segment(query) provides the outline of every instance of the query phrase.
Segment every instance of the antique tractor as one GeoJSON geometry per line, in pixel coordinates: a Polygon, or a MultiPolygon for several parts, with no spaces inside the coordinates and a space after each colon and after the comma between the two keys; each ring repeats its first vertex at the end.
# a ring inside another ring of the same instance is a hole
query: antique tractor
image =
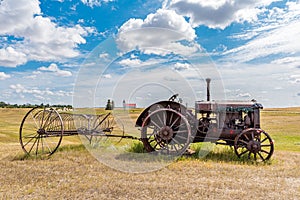
{"type": "Polygon", "coordinates": [[[185,153],[191,143],[202,142],[209,142],[226,145],[233,147],[235,152],[238,157],[248,157],[248,159],[254,159],[258,161],[265,161],[271,158],[274,150],[274,145],[270,135],[260,128],[260,109],[264,108],[254,100],[248,102],[238,101],[210,101],[210,79],[206,79],[207,83],[207,101],[199,101],[195,102],[195,110],[190,110],[180,103],[175,101],[178,95],[174,95],[167,101],[161,101],[153,104],[144,110],[138,118],[135,125],[141,128],[141,141],[143,142],[145,149],[149,152],[172,155],[181,155],[185,153]]]}

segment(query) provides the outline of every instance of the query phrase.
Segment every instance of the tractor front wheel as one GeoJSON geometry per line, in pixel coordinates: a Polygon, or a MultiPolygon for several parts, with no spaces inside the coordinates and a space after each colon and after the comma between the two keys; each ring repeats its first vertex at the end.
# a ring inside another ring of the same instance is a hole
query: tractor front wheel
{"type": "Polygon", "coordinates": [[[270,136],[266,132],[261,129],[250,128],[243,131],[243,132],[236,136],[234,143],[234,147],[236,155],[240,158],[245,156],[249,159],[253,159],[257,161],[265,161],[270,159],[272,155],[274,150],[274,146],[273,141],[270,136]]]}

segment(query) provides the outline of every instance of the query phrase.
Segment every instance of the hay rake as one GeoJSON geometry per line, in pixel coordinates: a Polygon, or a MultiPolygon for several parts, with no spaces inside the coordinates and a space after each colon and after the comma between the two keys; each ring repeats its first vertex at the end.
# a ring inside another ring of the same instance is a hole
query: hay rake
{"type": "Polygon", "coordinates": [[[120,142],[122,138],[135,138],[133,137],[124,135],[124,128],[120,122],[116,123],[116,120],[111,113],[97,115],[81,114],[59,113],[53,108],[33,108],[25,115],[20,126],[19,135],[20,143],[22,148],[26,154],[38,156],[38,155],[45,156],[50,156],[57,150],[61,143],[63,137],[66,136],[82,135],[88,140],[91,145],[94,145],[100,142],[107,142],[108,140],[114,144],[120,142]]]}

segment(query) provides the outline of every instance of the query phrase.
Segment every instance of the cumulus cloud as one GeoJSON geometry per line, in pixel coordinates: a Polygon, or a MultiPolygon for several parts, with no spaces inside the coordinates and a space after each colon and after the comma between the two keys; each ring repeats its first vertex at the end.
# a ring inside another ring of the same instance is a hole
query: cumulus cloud
{"type": "Polygon", "coordinates": [[[176,53],[184,55],[192,53],[198,50],[199,46],[192,42],[196,37],[195,31],[185,19],[184,17],[171,10],[160,9],[153,13],[149,14],[144,20],[140,19],[135,19],[133,18],[124,23],[120,28],[118,34],[117,40],[118,48],[125,52],[136,49],[140,50],[147,54],[155,54],[164,55],[170,53],[170,50],[176,53]],[[190,42],[189,45],[184,44],[184,40],[190,42]]]}
{"type": "Polygon", "coordinates": [[[39,6],[39,1],[37,0],[2,0],[0,4],[0,33],[1,35],[14,33],[19,36],[21,36],[21,32],[22,32],[29,27],[34,17],[34,15],[38,15],[41,14],[41,10],[39,6]]]}
{"type": "Polygon", "coordinates": [[[4,80],[10,78],[11,76],[3,72],[0,72],[0,80],[4,80]]]}
{"type": "Polygon", "coordinates": [[[273,2],[272,0],[257,1],[253,0],[217,0],[213,1],[201,0],[172,0],[164,5],[169,9],[173,9],[179,14],[188,17],[190,22],[193,27],[196,27],[200,25],[204,25],[213,28],[218,28],[223,29],[230,25],[231,23],[235,22],[242,23],[247,21],[250,22],[256,21],[258,14],[262,12],[264,6],[266,6],[273,2]]]}
{"type": "Polygon", "coordinates": [[[26,54],[20,51],[18,51],[14,48],[9,46],[9,47],[1,49],[0,50],[0,66],[13,67],[23,64],[27,62],[26,54]]]}
{"type": "Polygon", "coordinates": [[[48,17],[43,17],[41,11],[38,0],[2,0],[0,4],[0,36],[11,36],[18,39],[7,47],[3,46],[0,50],[0,65],[3,66],[14,67],[25,63],[30,60],[46,61],[59,60],[75,57],[79,55],[77,48],[79,44],[83,44],[87,41],[83,38],[95,30],[91,28],[87,28],[77,25],[70,27],[59,26],[48,17]]]}
{"type": "Polygon", "coordinates": [[[59,67],[54,63],[51,64],[47,67],[43,66],[37,69],[41,71],[53,72],[55,75],[65,77],[72,76],[72,73],[69,71],[59,69],[59,67]]]}

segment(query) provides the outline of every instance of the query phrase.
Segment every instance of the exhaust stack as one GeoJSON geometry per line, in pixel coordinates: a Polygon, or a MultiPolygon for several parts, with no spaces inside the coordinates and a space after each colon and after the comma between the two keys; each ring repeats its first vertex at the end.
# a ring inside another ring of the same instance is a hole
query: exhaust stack
{"type": "Polygon", "coordinates": [[[211,79],[209,78],[206,79],[207,85],[207,101],[210,101],[210,83],[211,79]]]}

